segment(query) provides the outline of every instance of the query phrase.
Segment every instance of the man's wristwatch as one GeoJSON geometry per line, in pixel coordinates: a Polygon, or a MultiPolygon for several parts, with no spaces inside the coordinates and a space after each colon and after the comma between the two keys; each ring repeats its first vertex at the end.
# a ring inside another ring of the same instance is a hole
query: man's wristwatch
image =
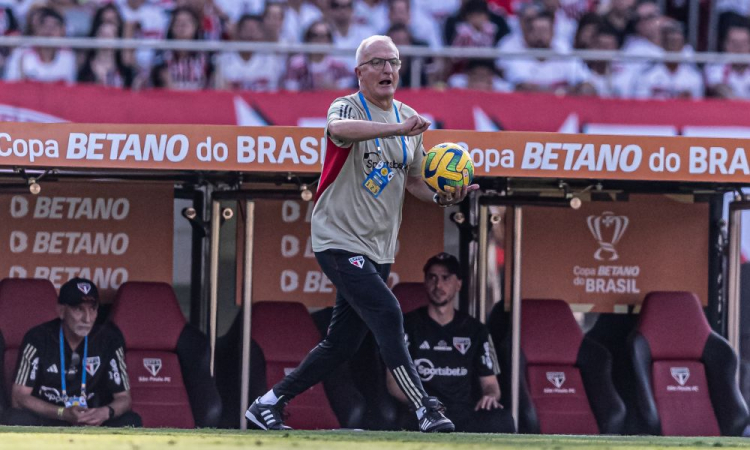
{"type": "Polygon", "coordinates": [[[107,407],[109,412],[109,416],[108,419],[112,419],[114,417],[115,413],[115,412],[114,408],[108,405],[107,407]]]}
{"type": "Polygon", "coordinates": [[[449,206],[450,205],[444,204],[443,205],[440,201],[440,197],[438,193],[435,193],[433,196],[433,202],[435,203],[439,206],[443,208],[445,208],[449,206]]]}

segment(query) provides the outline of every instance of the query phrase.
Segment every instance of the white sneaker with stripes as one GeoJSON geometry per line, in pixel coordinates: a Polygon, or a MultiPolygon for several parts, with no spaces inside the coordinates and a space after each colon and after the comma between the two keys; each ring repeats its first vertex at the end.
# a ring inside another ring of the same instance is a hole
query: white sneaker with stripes
{"type": "Polygon", "coordinates": [[[259,428],[263,430],[289,430],[292,428],[284,425],[283,410],[287,402],[282,401],[283,395],[275,405],[264,404],[260,403],[260,396],[254,401],[245,413],[245,417],[253,423],[259,428]]]}

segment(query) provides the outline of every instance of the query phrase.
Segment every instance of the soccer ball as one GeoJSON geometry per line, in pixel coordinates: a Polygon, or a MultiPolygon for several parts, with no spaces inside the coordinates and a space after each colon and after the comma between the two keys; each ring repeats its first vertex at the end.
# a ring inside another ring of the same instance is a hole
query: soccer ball
{"type": "Polygon", "coordinates": [[[431,148],[426,154],[423,160],[422,167],[422,176],[426,184],[434,191],[445,193],[449,192],[446,187],[456,187],[464,185],[467,186],[471,184],[474,176],[474,167],[472,159],[467,151],[455,143],[441,143],[431,148]]]}

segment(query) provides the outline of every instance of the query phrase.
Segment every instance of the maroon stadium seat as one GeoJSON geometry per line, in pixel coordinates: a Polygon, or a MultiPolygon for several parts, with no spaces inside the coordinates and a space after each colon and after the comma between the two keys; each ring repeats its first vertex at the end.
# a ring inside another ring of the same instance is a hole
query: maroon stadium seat
{"type": "Polygon", "coordinates": [[[711,330],[696,294],[688,292],[652,292],[647,295],[643,303],[638,324],[629,340],[637,384],[636,392],[638,412],[646,425],[648,433],[677,436],[701,436],[740,435],[748,422],[748,410],[735,378],[737,367],[737,358],[727,341],[711,330]]]}
{"type": "Polygon", "coordinates": [[[519,428],[520,432],[551,434],[615,434],[621,431],[625,415],[624,404],[614,388],[611,378],[611,358],[607,350],[585,337],[575,320],[567,303],[560,300],[524,300],[521,309],[522,318],[521,331],[522,371],[519,428]]]}
{"type": "Polygon", "coordinates": [[[206,337],[186,322],[171,286],[165,283],[145,282],[128,282],[119,287],[112,311],[112,320],[122,331],[126,344],[126,359],[134,411],[140,415],[145,427],[164,427],[185,428],[217,426],[221,411],[221,403],[214,381],[209,372],[210,351],[206,337]]]}
{"type": "Polygon", "coordinates": [[[2,355],[0,362],[3,366],[0,376],[2,380],[0,399],[5,398],[0,404],[0,408],[9,406],[11,388],[13,384],[18,352],[24,336],[31,328],[57,317],[57,294],[54,287],[50,281],[45,279],[22,279],[8,278],[0,281],[0,351],[2,355]]]}
{"type": "MultiPolygon", "coordinates": [[[[253,305],[252,314],[252,337],[263,351],[266,365],[266,378],[269,389],[300,364],[309,351],[321,341],[320,335],[304,304],[293,302],[259,302],[253,305]]],[[[297,397],[287,406],[286,411],[289,416],[285,423],[296,429],[332,429],[341,427],[331,408],[323,387],[320,382],[297,397]]]]}
{"type": "Polygon", "coordinates": [[[428,297],[423,282],[403,282],[395,285],[392,290],[393,293],[399,301],[403,314],[406,314],[428,304],[428,297]]]}

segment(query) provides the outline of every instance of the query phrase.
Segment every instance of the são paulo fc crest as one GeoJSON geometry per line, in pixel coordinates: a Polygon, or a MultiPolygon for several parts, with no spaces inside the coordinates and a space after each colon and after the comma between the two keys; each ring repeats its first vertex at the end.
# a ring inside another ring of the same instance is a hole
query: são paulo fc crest
{"type": "Polygon", "coordinates": [[[465,355],[471,345],[471,340],[467,337],[453,337],[453,346],[463,355],[465,355]]]}
{"type": "Polygon", "coordinates": [[[556,388],[560,389],[564,383],[566,379],[564,372],[546,372],[546,376],[549,382],[553,384],[556,388]]]}
{"type": "Polygon", "coordinates": [[[680,386],[684,386],[690,376],[689,368],[683,367],[671,367],[670,370],[672,377],[678,382],[680,386]]]}
{"type": "Polygon", "coordinates": [[[143,361],[144,366],[152,376],[156,377],[162,367],[162,360],[159,358],[144,358],[143,361]]]}
{"type": "Polygon", "coordinates": [[[362,256],[354,256],[356,257],[349,258],[349,262],[360,269],[362,269],[364,265],[364,257],[362,256]]]}
{"type": "Polygon", "coordinates": [[[87,295],[91,290],[91,286],[89,283],[83,282],[79,282],[81,283],[77,283],[77,287],[79,291],[80,291],[85,295],[87,295]]]}
{"type": "Polygon", "coordinates": [[[87,357],[86,364],[86,370],[90,376],[94,376],[100,366],[100,358],[99,356],[95,356],[93,357],[87,357]]]}

